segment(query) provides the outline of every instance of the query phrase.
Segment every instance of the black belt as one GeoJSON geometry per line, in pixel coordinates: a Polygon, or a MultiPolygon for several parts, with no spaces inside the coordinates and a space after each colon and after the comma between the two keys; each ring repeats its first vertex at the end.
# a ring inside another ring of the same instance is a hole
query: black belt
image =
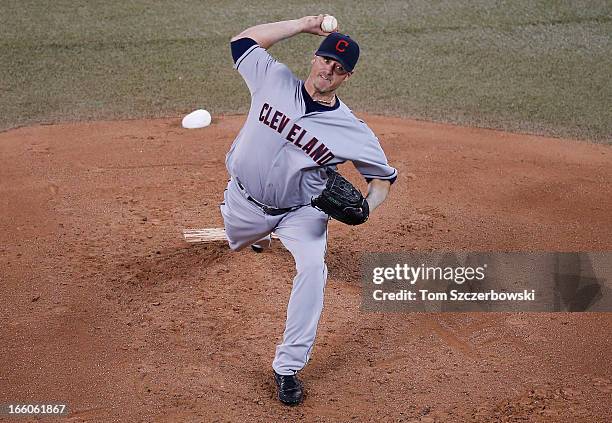
{"type": "Polygon", "coordinates": [[[246,194],[247,199],[255,204],[262,209],[262,210],[266,215],[276,216],[297,210],[303,206],[295,206],[287,208],[275,208],[264,204],[251,197],[241,183],[235,178],[236,182],[241,190],[246,194]]]}

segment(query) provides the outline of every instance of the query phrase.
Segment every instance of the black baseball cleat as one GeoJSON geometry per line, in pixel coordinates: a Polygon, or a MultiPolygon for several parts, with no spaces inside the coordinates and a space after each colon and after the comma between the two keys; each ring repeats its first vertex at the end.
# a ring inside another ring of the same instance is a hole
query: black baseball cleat
{"type": "Polygon", "coordinates": [[[261,246],[257,244],[252,244],[251,247],[252,250],[257,253],[262,253],[264,250],[265,249],[261,246]]]}
{"type": "Polygon", "coordinates": [[[302,402],[303,398],[303,391],[301,382],[296,375],[279,375],[274,370],[274,375],[277,388],[277,395],[279,400],[286,405],[296,405],[302,402]]]}

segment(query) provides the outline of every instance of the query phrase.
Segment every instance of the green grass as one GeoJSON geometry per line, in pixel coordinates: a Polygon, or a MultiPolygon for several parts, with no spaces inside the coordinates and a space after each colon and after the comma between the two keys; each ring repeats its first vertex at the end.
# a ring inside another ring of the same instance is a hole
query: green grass
{"type": "MultiPolygon", "coordinates": [[[[612,3],[608,1],[386,1],[359,3],[343,0],[334,2],[264,1],[245,5],[242,1],[34,1],[3,0],[0,4],[0,129],[40,122],[176,115],[202,106],[214,113],[246,113],[249,103],[246,87],[232,67],[228,43],[230,37],[250,25],[326,12],[337,16],[343,30],[359,41],[363,53],[354,78],[342,89],[341,97],[353,110],[576,138],[612,143],[612,3]]],[[[302,77],[306,75],[311,55],[321,39],[307,35],[301,35],[274,46],[270,51],[302,77]]]]}

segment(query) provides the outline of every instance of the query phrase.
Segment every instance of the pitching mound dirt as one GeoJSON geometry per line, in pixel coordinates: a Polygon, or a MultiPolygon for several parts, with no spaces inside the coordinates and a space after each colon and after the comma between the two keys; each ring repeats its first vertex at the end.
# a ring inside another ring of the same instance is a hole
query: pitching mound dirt
{"type": "MultiPolygon", "coordinates": [[[[270,366],[276,344],[282,332],[293,270],[292,257],[277,243],[271,251],[231,253],[224,244],[186,245],[180,236],[183,228],[222,227],[218,206],[227,180],[223,157],[245,117],[221,117],[202,130],[182,130],[179,119],[86,123],[21,128],[0,134],[0,291],[3,303],[0,336],[0,403],[67,403],[71,411],[67,421],[286,421],[555,422],[602,422],[609,418],[612,383],[611,353],[612,317],[604,313],[381,314],[360,312],[359,262],[362,252],[420,250],[525,251],[603,251],[612,249],[612,149],[599,145],[365,115],[400,174],[389,199],[364,226],[354,228],[331,222],[328,258],[329,274],[326,303],[312,360],[302,374],[308,395],[302,407],[286,408],[276,401],[270,366]]],[[[350,165],[341,170],[365,188],[350,165]]]]}

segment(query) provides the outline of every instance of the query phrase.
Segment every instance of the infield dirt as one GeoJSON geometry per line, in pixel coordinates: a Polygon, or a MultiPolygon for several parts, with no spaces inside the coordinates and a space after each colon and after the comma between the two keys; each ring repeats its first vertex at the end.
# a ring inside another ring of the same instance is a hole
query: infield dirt
{"type": "MultiPolygon", "coordinates": [[[[0,402],[64,402],[72,412],[61,421],[294,421],[535,422],[604,422],[609,418],[612,389],[612,316],[608,313],[532,313],[381,314],[360,312],[359,262],[362,252],[419,250],[516,251],[608,251],[612,249],[612,149],[603,145],[365,115],[400,175],[388,200],[364,226],[354,228],[331,222],[328,255],[329,277],[323,314],[313,358],[302,374],[308,394],[302,407],[286,408],[276,401],[270,365],[282,328],[294,269],[290,254],[278,243],[264,254],[230,252],[225,244],[187,245],[181,238],[181,229],[223,226],[218,208],[227,179],[223,158],[245,117],[226,115],[203,130],[182,130],[179,119],[83,123],[28,127],[0,133],[0,290],[2,298],[0,381],[0,402]]],[[[365,189],[352,166],[341,170],[365,189]]]]}

